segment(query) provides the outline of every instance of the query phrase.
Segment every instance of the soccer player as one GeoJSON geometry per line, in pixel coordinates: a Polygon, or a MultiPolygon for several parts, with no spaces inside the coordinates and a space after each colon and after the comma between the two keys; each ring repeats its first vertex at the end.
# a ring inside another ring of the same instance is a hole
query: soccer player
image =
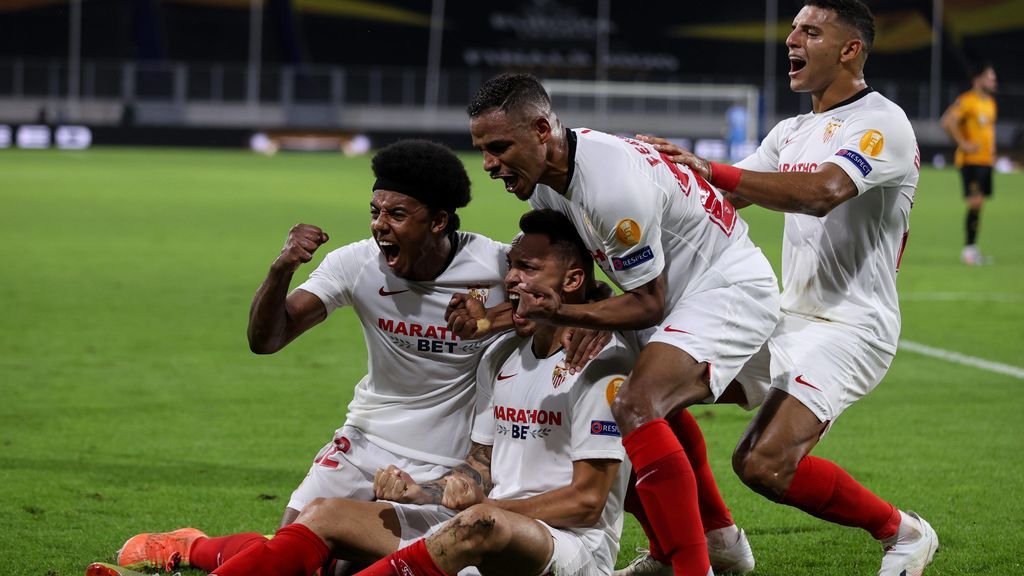
{"type": "MultiPolygon", "coordinates": [[[[281,525],[288,525],[315,498],[342,497],[366,501],[374,499],[373,476],[376,469],[396,464],[417,481],[436,478],[461,462],[468,451],[475,396],[474,375],[481,352],[494,338],[464,339],[450,332],[443,314],[454,294],[468,292],[486,303],[503,303],[507,246],[476,234],[460,232],[457,210],[470,202],[470,182],[461,161],[447,148],[427,141],[402,141],[381,149],[372,160],[375,181],[370,206],[372,237],[331,251],[305,282],[289,293],[291,277],[329,238],[316,225],[296,224],[252,302],[248,332],[251,349],[260,354],[274,353],[342,307],[352,306],[361,322],[368,351],[368,374],[357,384],[345,423],[316,457],[305,479],[290,497],[281,525]]],[[[186,565],[210,571],[242,549],[267,540],[256,532],[210,539],[198,530],[188,528],[169,533],[141,534],[128,540],[118,554],[118,564],[151,568],[186,565]]]]}
{"type": "Polygon", "coordinates": [[[786,44],[789,50],[791,90],[811,93],[813,111],[784,121],[774,127],[754,154],[734,166],[711,163],[658,139],[646,139],[725,190],[737,205],[755,204],[786,213],[783,245],[782,318],[768,342],[769,353],[758,354],[747,368],[771,384],[771,390],[736,448],[732,464],[739,477],[758,493],[832,523],[862,528],[882,543],[885,551],[879,576],[919,575],[930,562],[939,542],[930,525],[912,512],[903,512],[864,487],[837,464],[809,454],[843,411],[878,385],[895,356],[901,323],[895,279],[909,230],[909,216],[919,175],[919,156],[913,130],[903,110],[867,86],[862,71],[874,37],[873,15],[859,0],[808,0],[795,18],[786,44]]]}
{"type": "MultiPolygon", "coordinates": [[[[560,339],[566,329],[515,317],[515,335],[498,341],[486,352],[477,372],[478,406],[472,432],[472,448],[465,462],[435,481],[419,482],[395,465],[376,472],[375,487],[378,502],[363,502],[344,499],[317,500],[303,511],[295,524],[282,528],[272,540],[235,557],[216,570],[217,576],[247,576],[264,574],[306,576],[333,556],[370,561],[388,555],[359,575],[451,575],[474,565],[484,574],[556,574],[569,576],[608,575],[614,567],[623,520],[622,504],[629,467],[620,465],[625,455],[610,406],[618,384],[623,381],[636,358],[632,348],[616,337],[580,372],[570,374],[560,339]]],[[[529,212],[520,219],[522,234],[510,249],[506,288],[513,303],[523,282],[547,287],[569,303],[585,303],[587,286],[592,286],[593,266],[591,256],[564,215],[550,210],[529,212]]]]}
{"type": "MultiPolygon", "coordinates": [[[[710,504],[699,496],[692,451],[677,438],[666,418],[698,402],[731,401],[756,406],[766,390],[747,387],[739,368],[764,344],[778,318],[778,285],[768,261],[747,236],[747,225],[717,190],[687,168],[670,163],[647,144],[586,129],[568,130],[561,125],[540,82],[528,74],[502,74],[482,84],[468,108],[473,143],[483,154],[483,169],[504,182],[506,191],[538,208],[551,208],[567,214],[598,264],[625,293],[595,303],[568,303],[551,289],[525,281],[516,287],[520,300],[513,317],[566,326],[619,330],[642,330],[638,363],[614,400],[613,411],[638,480],[635,485],[655,549],[671,563],[676,574],[706,576],[710,570],[708,545],[744,558],[740,571],[754,568],[748,545],[718,497],[722,522],[706,540],[700,507],[710,504]]],[[[692,427],[703,449],[699,428],[692,427]]]]}
{"type": "Polygon", "coordinates": [[[980,213],[985,199],[992,195],[992,172],[996,154],[995,127],[997,109],[994,94],[997,89],[997,78],[993,66],[986,63],[973,67],[971,73],[972,89],[960,95],[942,116],[942,125],[957,145],[955,161],[961,172],[964,194],[967,203],[966,228],[966,244],[961,253],[961,260],[969,266],[985,263],[976,244],[980,218],[980,213]]]}

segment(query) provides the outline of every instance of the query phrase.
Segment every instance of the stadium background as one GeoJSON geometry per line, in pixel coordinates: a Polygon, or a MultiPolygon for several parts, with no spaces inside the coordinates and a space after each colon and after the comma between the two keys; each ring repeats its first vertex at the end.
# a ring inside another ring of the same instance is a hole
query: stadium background
{"type": "MultiPolygon", "coordinates": [[[[322,225],[333,237],[325,250],[365,237],[370,157],[357,152],[407,136],[431,137],[467,149],[463,108],[478,83],[499,69],[529,70],[551,81],[638,83],[651,94],[658,85],[712,87],[712,95],[675,101],[638,97],[566,96],[558,102],[568,121],[638,121],[671,128],[671,135],[728,155],[730,101],[714,95],[715,86],[752,86],[756,94],[755,134],[782,117],[809,109],[809,98],[788,93],[783,39],[798,2],[707,3],[537,0],[517,3],[325,0],[2,0],[0,15],[0,303],[0,574],[78,575],[90,561],[107,559],[133,533],[194,525],[216,534],[246,530],[270,531],[313,454],[340,422],[353,385],[365,370],[365,352],[356,320],[346,311],[275,356],[255,357],[246,350],[244,331],[249,300],[291,224],[302,220],[322,225]],[[255,133],[282,151],[271,157],[248,151],[255,133]],[[443,24],[431,43],[432,9],[440,7],[443,24]],[[322,153],[288,153],[294,147],[322,153]]],[[[846,414],[820,447],[884,495],[925,515],[938,528],[943,546],[929,574],[1020,574],[1024,420],[1019,389],[1024,379],[1024,255],[1018,223],[1024,215],[1023,178],[1018,172],[1024,112],[1024,2],[1017,0],[869,1],[878,16],[879,39],[867,69],[870,84],[903,105],[915,123],[925,163],[900,283],[904,345],[885,384],[846,414]],[[968,269],[958,263],[963,211],[956,171],[931,162],[952,155],[936,118],[965,86],[964,65],[980,58],[994,62],[1000,77],[1000,148],[1006,158],[984,217],[980,243],[994,264],[968,269]]],[[[725,406],[698,410],[723,491],[758,553],[759,574],[871,574],[880,554],[867,538],[765,502],[738,483],[729,467],[729,452],[750,415],[725,406]]],[[[480,171],[478,154],[466,153],[476,198],[463,217],[466,228],[509,239],[522,208],[480,171]]],[[[782,222],[778,214],[748,208],[753,238],[778,266],[782,222]]],[[[642,538],[630,523],[619,561],[627,561],[642,538]]]]}

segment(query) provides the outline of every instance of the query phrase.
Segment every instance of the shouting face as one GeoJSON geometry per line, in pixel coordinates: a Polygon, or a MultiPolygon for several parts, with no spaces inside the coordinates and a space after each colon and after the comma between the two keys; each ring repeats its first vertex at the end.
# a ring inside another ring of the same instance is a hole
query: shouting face
{"type": "Polygon", "coordinates": [[[444,230],[447,224],[447,214],[443,211],[432,213],[429,207],[416,199],[401,193],[387,190],[375,190],[370,204],[371,212],[371,232],[387,264],[397,276],[411,280],[424,280],[434,278],[438,272],[436,263],[445,261],[438,258],[445,240],[444,230]]]}
{"type": "Polygon", "coordinates": [[[551,133],[551,125],[543,118],[529,119],[506,113],[496,108],[471,119],[471,132],[473,145],[483,153],[483,169],[488,172],[492,179],[499,179],[503,181],[507,192],[511,193],[521,200],[526,200],[532,195],[535,186],[546,170],[546,143],[551,133]]]}
{"type": "Polygon", "coordinates": [[[843,56],[851,41],[860,41],[856,31],[838,21],[836,13],[832,10],[811,6],[804,6],[794,19],[791,32],[786,41],[790,64],[789,76],[791,89],[795,92],[821,93],[833,83],[842,70],[843,56]]]}

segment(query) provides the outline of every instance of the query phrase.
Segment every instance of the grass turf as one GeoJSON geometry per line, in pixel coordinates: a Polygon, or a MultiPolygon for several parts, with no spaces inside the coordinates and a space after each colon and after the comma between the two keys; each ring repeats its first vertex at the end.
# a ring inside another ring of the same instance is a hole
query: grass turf
{"type": "MultiPolygon", "coordinates": [[[[106,560],[131,534],[193,525],[215,535],[244,531],[272,532],[290,493],[304,475],[313,455],[341,422],[354,385],[365,370],[365,350],[354,314],[343,311],[275,356],[259,357],[248,352],[244,337],[250,299],[294,222],[323,225],[332,240],[319,254],[368,235],[369,160],[323,155],[283,155],[267,158],[240,152],[96,149],[84,153],[0,151],[0,299],[0,526],[0,574],[80,575],[91,561],[106,560]]],[[[943,542],[929,575],[1023,573],[1020,517],[1024,516],[1021,379],[902,351],[881,387],[844,414],[815,453],[836,460],[883,497],[924,514],[943,542]]],[[[958,262],[964,215],[956,171],[924,170],[912,218],[912,233],[900,277],[905,339],[1020,367],[1024,330],[1024,249],[1017,226],[1024,220],[1024,175],[996,175],[996,197],[982,216],[981,245],[995,265],[969,269],[958,262]]],[[[765,500],[743,487],[730,471],[729,454],[750,415],[732,407],[697,408],[723,494],[756,550],[759,575],[874,575],[881,555],[876,544],[858,530],[833,526],[765,500]]],[[[477,155],[464,157],[475,182],[475,200],[462,216],[465,228],[510,239],[523,206],[483,175],[477,155]]],[[[748,208],[752,237],[778,265],[782,216],[748,208]]],[[[630,559],[643,534],[629,519],[619,564],[630,559]]]]}

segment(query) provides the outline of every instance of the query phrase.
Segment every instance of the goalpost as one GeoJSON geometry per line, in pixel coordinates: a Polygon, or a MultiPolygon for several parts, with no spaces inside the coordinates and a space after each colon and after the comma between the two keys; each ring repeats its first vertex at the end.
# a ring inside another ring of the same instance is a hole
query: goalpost
{"type": "Polygon", "coordinates": [[[743,136],[748,141],[757,141],[760,122],[760,89],[753,85],[623,82],[568,80],[545,80],[543,84],[551,97],[554,108],[568,125],[589,127],[610,132],[644,132],[692,138],[727,137],[731,124],[742,119],[743,136]]]}

